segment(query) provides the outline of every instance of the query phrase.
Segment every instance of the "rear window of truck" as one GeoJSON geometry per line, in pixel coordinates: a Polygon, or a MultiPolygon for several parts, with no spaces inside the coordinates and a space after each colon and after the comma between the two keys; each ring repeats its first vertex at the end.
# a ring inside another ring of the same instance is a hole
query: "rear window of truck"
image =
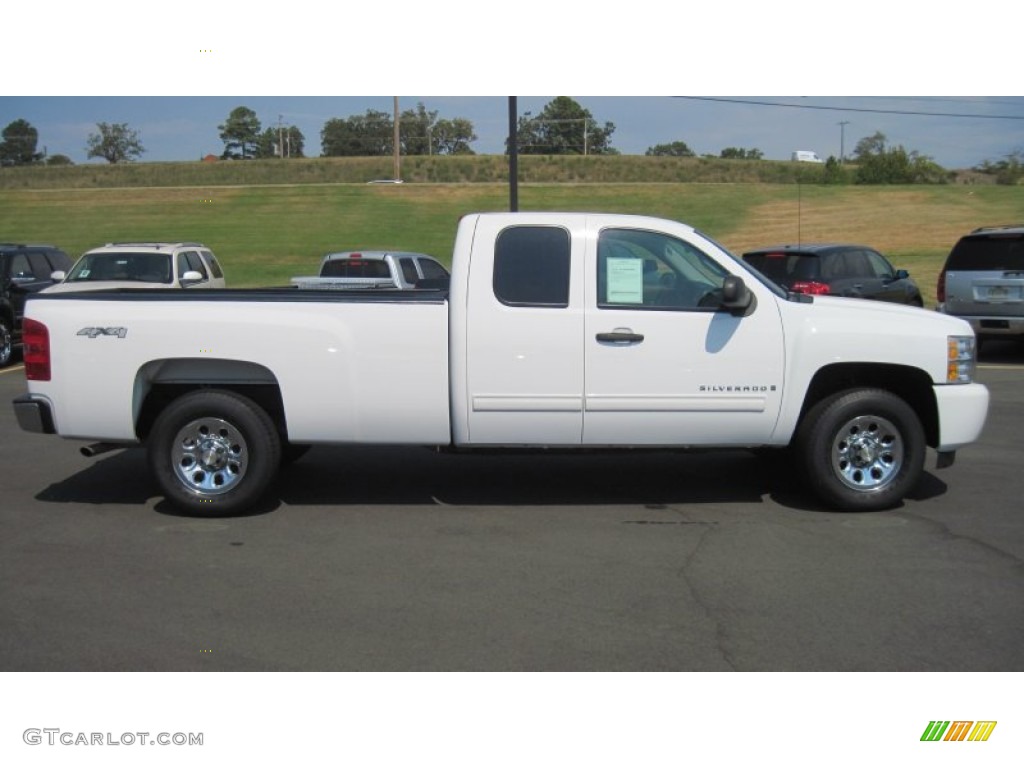
{"type": "Polygon", "coordinates": [[[388,264],[382,260],[340,259],[335,259],[325,263],[322,268],[321,277],[366,278],[382,278],[389,279],[391,276],[388,264]]]}
{"type": "Polygon", "coordinates": [[[1024,271],[1024,235],[1017,234],[962,238],[952,251],[946,265],[946,270],[957,271],[1024,271]]]}

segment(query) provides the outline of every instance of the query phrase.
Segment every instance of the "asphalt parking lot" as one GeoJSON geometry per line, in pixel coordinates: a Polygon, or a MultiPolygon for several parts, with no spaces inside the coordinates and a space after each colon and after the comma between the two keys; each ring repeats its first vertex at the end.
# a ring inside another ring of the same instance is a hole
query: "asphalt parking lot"
{"type": "Polygon", "coordinates": [[[800,491],[800,479],[745,452],[576,456],[452,456],[419,449],[316,448],[283,475],[273,501],[250,516],[221,519],[183,518],[156,496],[139,449],[85,459],[74,442],[20,432],[8,403],[25,389],[18,367],[0,372],[0,665],[2,671],[83,670],[909,670],[1019,671],[1024,668],[1024,525],[1019,508],[1024,494],[1024,357],[1013,345],[988,346],[979,375],[994,397],[982,441],[961,451],[953,468],[929,471],[915,497],[891,512],[850,515],[821,510],[800,491]]]}

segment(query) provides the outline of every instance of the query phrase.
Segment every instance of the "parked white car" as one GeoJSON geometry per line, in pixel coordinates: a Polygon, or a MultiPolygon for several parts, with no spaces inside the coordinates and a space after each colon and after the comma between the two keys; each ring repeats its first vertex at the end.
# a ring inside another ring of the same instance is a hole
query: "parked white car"
{"type": "Polygon", "coordinates": [[[212,251],[201,243],[187,242],[169,243],[138,242],[134,243],[110,243],[84,253],[66,274],[59,271],[52,274],[58,283],[44,290],[50,293],[118,288],[225,288],[226,284],[222,270],[212,251]]]}

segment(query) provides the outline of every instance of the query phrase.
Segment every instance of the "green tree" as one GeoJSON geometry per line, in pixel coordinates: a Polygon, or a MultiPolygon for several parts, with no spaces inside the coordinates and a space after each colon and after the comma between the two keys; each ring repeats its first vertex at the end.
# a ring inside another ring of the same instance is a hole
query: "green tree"
{"type": "Polygon", "coordinates": [[[62,154],[55,154],[46,157],[45,162],[46,166],[70,166],[74,164],[69,156],[62,154]]]}
{"type": "Polygon", "coordinates": [[[42,159],[42,154],[36,151],[38,140],[38,131],[24,119],[19,119],[10,123],[2,132],[3,140],[0,144],[0,165],[5,167],[36,164],[42,159]]]}
{"type": "Polygon", "coordinates": [[[854,153],[857,163],[856,184],[891,184],[944,183],[948,177],[947,172],[930,158],[915,151],[908,151],[901,145],[894,147],[887,147],[884,133],[877,132],[872,136],[863,138],[857,143],[854,153]]]}
{"type": "Polygon", "coordinates": [[[433,150],[435,154],[458,155],[468,155],[475,154],[469,144],[478,138],[474,131],[472,122],[466,118],[441,119],[433,125],[432,134],[433,150]]]}
{"type": "Polygon", "coordinates": [[[862,157],[883,154],[886,148],[886,135],[879,131],[871,136],[862,138],[858,142],[854,150],[854,157],[858,159],[862,157]]]}
{"type": "Polygon", "coordinates": [[[384,156],[391,155],[393,150],[393,119],[389,113],[368,109],[365,115],[346,118],[333,118],[327,121],[321,131],[322,156],[328,157],[339,156],[384,156]]]}
{"type": "Polygon", "coordinates": [[[240,106],[232,110],[224,124],[218,126],[220,138],[226,146],[222,155],[222,159],[250,159],[257,156],[261,126],[260,122],[255,112],[246,106],[240,106]]]}
{"type": "Polygon", "coordinates": [[[844,172],[842,166],[835,156],[830,155],[825,162],[822,173],[821,180],[823,184],[841,184],[846,182],[846,177],[844,172]]]}
{"type": "Polygon", "coordinates": [[[731,147],[723,149],[720,153],[720,157],[726,159],[759,160],[763,158],[763,152],[755,148],[750,149],[731,147]]]}
{"type": "Polygon", "coordinates": [[[1024,177],[1024,149],[1018,149],[1009,153],[1001,160],[993,162],[986,160],[980,166],[976,166],[974,170],[994,176],[997,184],[1012,185],[1020,184],[1024,177]]]}
{"type": "Polygon", "coordinates": [[[570,97],[559,96],[547,104],[535,118],[529,111],[519,118],[517,129],[518,152],[522,154],[617,154],[616,150],[612,149],[610,138],[615,129],[614,123],[609,122],[599,125],[590,112],[570,97]]]}
{"type": "Polygon", "coordinates": [[[258,137],[256,157],[261,158],[271,158],[275,157],[290,158],[304,158],[304,134],[295,126],[267,127],[258,137]]]}
{"type": "Polygon", "coordinates": [[[97,124],[98,133],[91,133],[87,138],[87,158],[100,157],[112,164],[131,162],[139,158],[145,151],[141,143],[139,131],[129,128],[127,123],[109,123],[101,122],[97,124]]]}
{"type": "Polygon", "coordinates": [[[426,155],[433,153],[432,138],[433,129],[437,119],[438,111],[427,111],[423,103],[418,103],[415,109],[404,110],[399,116],[400,134],[400,152],[405,155],[426,155]]]}
{"type": "Polygon", "coordinates": [[[656,145],[647,149],[645,153],[646,156],[692,157],[695,157],[695,152],[683,141],[675,141],[670,143],[656,145]]]}

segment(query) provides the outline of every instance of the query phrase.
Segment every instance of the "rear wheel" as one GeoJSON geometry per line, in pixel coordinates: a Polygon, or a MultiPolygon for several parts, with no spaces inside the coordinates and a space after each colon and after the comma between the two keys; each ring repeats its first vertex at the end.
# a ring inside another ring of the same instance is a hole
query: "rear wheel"
{"type": "Polygon", "coordinates": [[[798,432],[797,449],[812,488],[823,501],[844,511],[870,511],[889,508],[899,503],[919,482],[923,469],[926,446],[923,428],[916,414],[905,401],[889,392],[876,389],[856,389],[839,393],[818,403],[808,412],[798,432]]]}
{"type": "Polygon", "coordinates": [[[168,501],[188,513],[205,516],[217,516],[243,511],[257,501],[276,475],[281,459],[281,444],[277,429],[267,413],[250,399],[229,391],[203,390],[184,395],[168,405],[156,420],[149,438],[148,456],[150,467],[168,501]]]}

